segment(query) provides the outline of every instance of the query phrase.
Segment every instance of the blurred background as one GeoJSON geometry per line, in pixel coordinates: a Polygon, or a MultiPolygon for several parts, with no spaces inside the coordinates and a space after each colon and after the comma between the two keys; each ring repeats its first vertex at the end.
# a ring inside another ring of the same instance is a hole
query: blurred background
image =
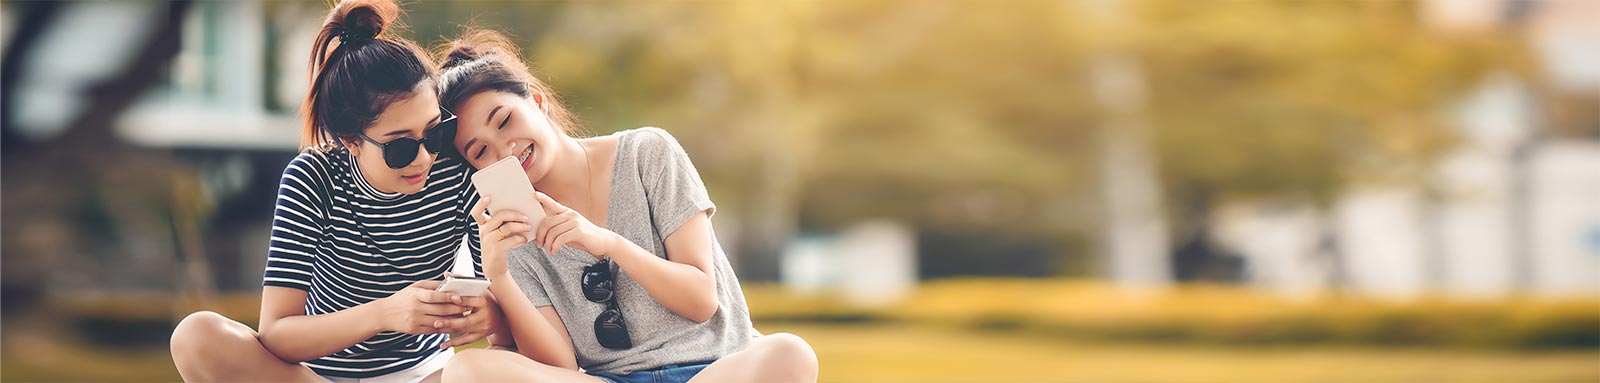
{"type": "MultiPolygon", "coordinates": [[[[433,47],[469,23],[511,33],[536,72],[566,98],[592,135],[649,125],[666,128],[684,144],[720,207],[713,224],[743,283],[758,330],[799,333],[819,352],[823,381],[1600,381],[1600,1],[1421,0],[1417,1],[820,0],[623,2],[408,1],[400,35],[433,47]]],[[[328,4],[286,1],[4,1],[0,6],[4,45],[0,81],[0,204],[3,252],[0,381],[176,381],[166,346],[172,326],[186,313],[207,308],[254,325],[277,180],[297,148],[297,107],[307,88],[309,51],[328,4]]]]}

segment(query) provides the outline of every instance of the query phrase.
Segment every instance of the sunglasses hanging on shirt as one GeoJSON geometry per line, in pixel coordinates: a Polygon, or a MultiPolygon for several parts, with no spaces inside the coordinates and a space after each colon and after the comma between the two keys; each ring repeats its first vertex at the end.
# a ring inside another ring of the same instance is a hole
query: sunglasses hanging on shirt
{"type": "Polygon", "coordinates": [[[584,267],[581,282],[585,297],[591,302],[605,304],[606,308],[594,321],[594,333],[599,343],[604,347],[610,349],[627,349],[633,347],[627,327],[619,307],[616,295],[614,271],[610,259],[604,259],[592,265],[584,267]]]}

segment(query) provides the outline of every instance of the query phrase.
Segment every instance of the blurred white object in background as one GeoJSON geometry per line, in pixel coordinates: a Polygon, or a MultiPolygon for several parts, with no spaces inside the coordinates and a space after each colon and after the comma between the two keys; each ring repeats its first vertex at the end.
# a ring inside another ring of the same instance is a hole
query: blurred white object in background
{"type": "Polygon", "coordinates": [[[785,287],[797,292],[810,293],[828,290],[841,292],[850,303],[865,306],[883,305],[894,302],[913,290],[917,282],[916,237],[912,229],[901,223],[883,220],[871,220],[851,225],[836,237],[808,236],[790,242],[783,253],[781,267],[782,280],[785,287]]]}
{"type": "Polygon", "coordinates": [[[1533,152],[1530,162],[1530,183],[1528,193],[1528,224],[1525,229],[1530,241],[1528,249],[1532,264],[1528,282],[1533,293],[1549,296],[1600,296],[1600,143],[1575,141],[1545,143],[1533,152]]]}

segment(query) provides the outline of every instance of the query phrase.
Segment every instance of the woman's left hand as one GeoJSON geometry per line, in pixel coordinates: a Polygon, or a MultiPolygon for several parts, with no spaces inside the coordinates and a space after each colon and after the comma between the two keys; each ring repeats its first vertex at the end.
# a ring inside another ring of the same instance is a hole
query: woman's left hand
{"type": "Polygon", "coordinates": [[[492,333],[500,314],[498,305],[489,298],[489,292],[484,295],[475,297],[459,296],[454,296],[452,300],[454,304],[470,310],[460,316],[446,317],[440,317],[432,325],[442,333],[458,334],[442,344],[440,348],[449,348],[469,344],[485,338],[492,333]]]}
{"type": "Polygon", "coordinates": [[[603,259],[617,237],[616,233],[595,225],[576,211],[561,204],[542,192],[536,192],[536,196],[547,215],[537,226],[533,234],[532,243],[536,243],[549,255],[564,246],[570,245],[578,249],[589,253],[598,259],[603,259]]]}

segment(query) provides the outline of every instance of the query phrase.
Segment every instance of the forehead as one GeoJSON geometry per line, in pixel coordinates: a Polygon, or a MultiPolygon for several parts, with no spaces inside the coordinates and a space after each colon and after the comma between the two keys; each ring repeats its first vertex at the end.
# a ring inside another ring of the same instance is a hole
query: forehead
{"type": "Polygon", "coordinates": [[[412,92],[411,97],[396,101],[388,106],[378,117],[370,129],[375,133],[390,132],[400,130],[424,130],[430,122],[437,118],[439,114],[439,107],[436,96],[430,91],[412,92]]]}
{"type": "Polygon", "coordinates": [[[509,107],[513,106],[518,101],[522,99],[518,96],[503,92],[491,91],[477,94],[467,98],[459,104],[454,112],[460,117],[462,125],[486,125],[486,119],[490,117],[490,112],[494,111],[496,115],[503,115],[509,107]],[[503,107],[496,112],[495,107],[503,107]]]}

